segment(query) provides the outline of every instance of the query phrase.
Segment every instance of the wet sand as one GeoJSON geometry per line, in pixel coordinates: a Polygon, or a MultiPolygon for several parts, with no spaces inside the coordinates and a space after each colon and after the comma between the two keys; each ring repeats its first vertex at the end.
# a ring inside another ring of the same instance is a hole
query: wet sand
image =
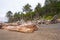
{"type": "Polygon", "coordinates": [[[5,30],[0,29],[0,40],[60,40],[60,23],[58,24],[51,24],[47,25],[43,24],[45,25],[40,25],[39,30],[32,33],[24,33],[11,31],[5,30]]]}

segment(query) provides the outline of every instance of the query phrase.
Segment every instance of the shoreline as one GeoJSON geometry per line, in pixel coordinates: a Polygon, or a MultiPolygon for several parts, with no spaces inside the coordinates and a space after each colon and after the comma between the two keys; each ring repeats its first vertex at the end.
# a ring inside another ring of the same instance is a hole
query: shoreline
{"type": "Polygon", "coordinates": [[[60,40],[60,28],[49,28],[52,26],[56,27],[60,27],[60,22],[59,24],[55,24],[43,25],[40,26],[38,31],[36,31],[32,33],[26,33],[16,32],[8,31],[0,30],[0,40],[60,40]],[[45,26],[50,26],[48,27],[43,27],[45,26]]]}

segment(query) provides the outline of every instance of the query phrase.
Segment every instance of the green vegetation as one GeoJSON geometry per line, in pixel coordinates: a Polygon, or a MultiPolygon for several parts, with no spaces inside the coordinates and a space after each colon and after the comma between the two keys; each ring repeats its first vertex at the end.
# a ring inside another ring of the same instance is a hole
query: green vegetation
{"type": "Polygon", "coordinates": [[[57,17],[60,18],[60,0],[45,0],[45,4],[42,8],[39,2],[38,4],[37,4],[33,12],[33,9],[31,9],[31,5],[27,4],[24,6],[23,7],[23,12],[18,12],[14,13],[14,14],[10,11],[7,12],[6,17],[9,19],[8,22],[13,22],[20,21],[22,19],[26,20],[24,21],[37,19],[43,18],[47,20],[52,20],[54,15],[55,15],[59,16],[57,17]]]}

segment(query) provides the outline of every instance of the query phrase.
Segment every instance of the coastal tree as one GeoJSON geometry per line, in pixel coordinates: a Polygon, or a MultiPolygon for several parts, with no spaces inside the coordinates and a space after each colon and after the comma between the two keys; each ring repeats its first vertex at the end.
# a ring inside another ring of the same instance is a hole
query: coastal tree
{"type": "Polygon", "coordinates": [[[12,19],[11,19],[13,15],[14,14],[10,11],[8,11],[6,15],[7,19],[8,17],[8,22],[11,22],[12,19]]]}
{"type": "Polygon", "coordinates": [[[41,6],[39,2],[35,8],[35,15],[38,19],[41,15],[41,6]]]}
{"type": "Polygon", "coordinates": [[[27,12],[25,13],[32,11],[31,6],[32,5],[26,4],[27,5],[23,6],[23,12],[27,12]]]}

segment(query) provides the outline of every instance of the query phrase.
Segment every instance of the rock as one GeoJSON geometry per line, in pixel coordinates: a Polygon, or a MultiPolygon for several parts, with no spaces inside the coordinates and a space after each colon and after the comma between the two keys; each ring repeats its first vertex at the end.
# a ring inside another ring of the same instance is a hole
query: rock
{"type": "Polygon", "coordinates": [[[0,30],[2,27],[2,23],[0,23],[0,30]]]}
{"type": "Polygon", "coordinates": [[[60,23],[60,19],[57,19],[57,22],[60,23]]]}

